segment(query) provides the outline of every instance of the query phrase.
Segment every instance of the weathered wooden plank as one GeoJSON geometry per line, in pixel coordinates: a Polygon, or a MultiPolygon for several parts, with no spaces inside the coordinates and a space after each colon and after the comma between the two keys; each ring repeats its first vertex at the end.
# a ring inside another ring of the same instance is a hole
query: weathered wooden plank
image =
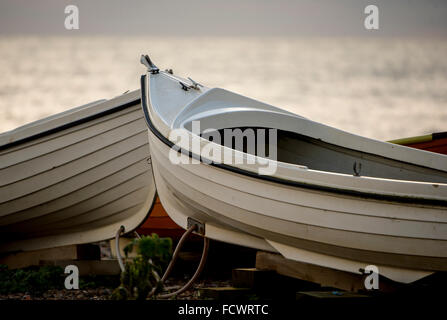
{"type": "Polygon", "coordinates": [[[118,275],[121,271],[117,260],[113,259],[108,260],[41,260],[39,265],[44,265],[59,266],[65,269],[66,266],[71,265],[76,265],[78,268],[80,276],[89,275],[118,275]]]}
{"type": "Polygon", "coordinates": [[[320,284],[319,285],[337,288],[344,290],[356,292],[360,290],[365,290],[363,276],[318,266],[286,259],[280,255],[266,252],[260,252],[257,253],[256,260],[256,268],[262,270],[268,270],[275,271],[279,274],[295,278],[320,284]]]}
{"type": "Polygon", "coordinates": [[[39,265],[41,260],[98,260],[100,259],[100,250],[97,245],[87,244],[77,245],[63,246],[54,248],[31,251],[20,252],[4,255],[0,257],[0,264],[7,265],[9,269],[15,269],[29,267],[27,266],[39,265]]]}
{"type": "Polygon", "coordinates": [[[275,274],[273,271],[256,269],[257,268],[237,268],[232,270],[232,283],[234,287],[239,288],[259,288],[264,287],[271,286],[275,276],[275,274]]]}

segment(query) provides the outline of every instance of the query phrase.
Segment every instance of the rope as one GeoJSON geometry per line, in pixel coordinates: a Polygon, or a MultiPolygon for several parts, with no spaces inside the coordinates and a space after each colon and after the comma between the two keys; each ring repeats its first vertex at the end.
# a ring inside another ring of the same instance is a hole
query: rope
{"type": "MultiPolygon", "coordinates": [[[[158,297],[164,299],[172,297],[181,293],[185,291],[190,288],[190,287],[199,276],[203,270],[207,257],[209,249],[209,238],[203,237],[204,241],[203,250],[200,262],[196,271],[190,280],[182,287],[175,292],[158,295],[158,297]]],[[[188,236],[196,229],[197,225],[193,225],[187,229],[180,239],[175,249],[171,260],[163,276],[159,282],[164,283],[164,282],[171,272],[178,257],[181,249],[188,236]]],[[[125,230],[124,226],[121,226],[117,232],[115,237],[116,253],[120,268],[123,273],[125,268],[120,252],[119,241],[119,237],[125,230]]],[[[155,288],[149,293],[148,298],[152,297],[155,293],[155,288]]],[[[158,273],[156,278],[159,278],[158,273]]],[[[137,234],[138,238],[140,236],[137,234]]]]}
{"type": "Polygon", "coordinates": [[[121,226],[118,230],[115,237],[115,243],[116,253],[119,265],[122,272],[124,272],[125,268],[120,252],[119,239],[120,235],[125,231],[125,227],[123,226],[121,226]]]}
{"type": "MultiPolygon", "coordinates": [[[[204,238],[204,245],[201,259],[198,267],[195,273],[191,279],[181,288],[174,292],[161,295],[158,295],[159,298],[165,299],[179,294],[187,290],[194,282],[199,276],[201,273],[204,267],[208,253],[209,247],[209,239],[205,237],[204,238]]],[[[165,274],[162,279],[162,282],[166,277],[166,271],[165,274]]]]}
{"type": "Polygon", "coordinates": [[[169,275],[172,270],[175,263],[177,259],[181,249],[188,236],[196,229],[196,225],[192,225],[191,227],[187,229],[180,239],[174,251],[173,255],[169,264],[163,276],[161,281],[164,282],[169,275]]]}

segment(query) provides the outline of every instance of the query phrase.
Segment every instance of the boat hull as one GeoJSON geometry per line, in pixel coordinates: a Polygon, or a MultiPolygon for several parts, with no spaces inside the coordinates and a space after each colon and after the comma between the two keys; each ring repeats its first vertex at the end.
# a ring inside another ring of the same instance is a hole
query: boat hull
{"type": "Polygon", "coordinates": [[[132,231],[140,225],[148,215],[155,199],[156,192],[152,172],[146,128],[137,91],[91,107],[100,111],[99,115],[93,110],[87,110],[89,115],[78,118],[72,114],[69,118],[77,118],[44,134],[38,133],[31,139],[25,138],[0,151],[0,252],[31,250],[74,244],[88,243],[112,238],[120,227],[124,226],[126,232],[132,231]]]}
{"type": "Polygon", "coordinates": [[[398,213],[411,211],[417,215],[416,210],[426,214],[428,209],[371,200],[369,204],[378,213],[354,212],[357,208],[369,206],[365,202],[354,197],[338,197],[322,192],[311,191],[247,177],[203,163],[197,164],[172,164],[168,157],[170,149],[151,130],[149,133],[154,174],[159,196],[164,207],[175,222],[183,228],[187,228],[187,218],[191,217],[205,224],[206,236],[219,240],[265,250],[280,252],[287,258],[356,273],[370,264],[380,266],[381,274],[399,282],[412,282],[438,270],[447,270],[447,242],[443,238],[433,239],[428,232],[425,236],[419,231],[424,229],[428,231],[432,228],[445,228],[446,218],[444,212],[436,208],[432,209],[432,219],[439,219],[430,223],[395,217],[398,213]]]}
{"type": "Polygon", "coordinates": [[[219,88],[195,87],[193,82],[151,68],[146,77],[141,78],[142,104],[148,126],[151,155],[157,191],[164,208],[178,225],[186,229],[190,218],[204,224],[205,236],[218,240],[269,251],[280,252],[285,258],[361,275],[371,265],[378,266],[380,275],[398,282],[410,283],[437,271],[447,271],[447,218],[446,214],[447,168],[444,156],[357,136],[301,117],[263,103],[219,88]],[[265,128],[278,130],[277,158],[271,159],[247,150],[242,142],[239,148],[226,146],[218,137],[223,129],[265,128]],[[203,136],[204,132],[213,133],[212,142],[203,136]],[[193,128],[198,121],[201,128],[193,128]]]}

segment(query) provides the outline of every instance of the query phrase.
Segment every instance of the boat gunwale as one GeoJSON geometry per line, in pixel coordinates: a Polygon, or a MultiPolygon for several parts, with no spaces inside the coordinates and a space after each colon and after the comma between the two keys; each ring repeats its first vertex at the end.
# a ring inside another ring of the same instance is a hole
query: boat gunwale
{"type": "MultiPolygon", "coordinates": [[[[137,98],[127,102],[91,115],[84,117],[50,129],[25,137],[19,139],[2,145],[0,145],[0,151],[2,151],[15,146],[44,137],[48,135],[56,133],[63,130],[68,129],[73,127],[102,117],[125,109],[139,104],[141,100],[140,98],[137,98]]],[[[110,101],[109,99],[105,101],[110,101]]]]}
{"type": "MultiPolygon", "coordinates": [[[[127,115],[132,114],[136,110],[132,110],[122,114],[117,114],[116,116],[97,122],[87,121],[92,123],[87,125],[87,126],[52,137],[48,138],[40,137],[37,139],[43,139],[37,142],[28,144],[25,141],[25,145],[23,147],[15,148],[13,147],[11,151],[7,151],[0,154],[0,157],[10,154],[10,153],[19,152],[27,148],[32,148],[43,143],[47,143],[52,142],[57,139],[61,139],[69,135],[76,134],[83,130],[88,130],[95,126],[99,124],[104,124],[110,121],[113,121],[117,119],[127,115]]],[[[0,171],[7,169],[19,164],[36,159],[45,155],[57,152],[77,144],[99,136],[102,134],[106,134],[113,130],[130,124],[141,119],[141,117],[136,119],[130,120],[112,128],[104,130],[89,136],[85,138],[82,138],[68,145],[61,146],[41,154],[34,155],[23,160],[12,163],[0,168],[0,171]]]]}

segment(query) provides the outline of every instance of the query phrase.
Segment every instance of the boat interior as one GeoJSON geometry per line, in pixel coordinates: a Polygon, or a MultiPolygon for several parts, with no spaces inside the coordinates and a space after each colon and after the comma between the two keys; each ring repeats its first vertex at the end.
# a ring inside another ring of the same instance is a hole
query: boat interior
{"type": "Polygon", "coordinates": [[[225,129],[253,129],[254,141],[253,145],[257,145],[259,129],[276,128],[277,144],[276,160],[295,165],[304,166],[313,170],[343,174],[407,181],[437,183],[447,183],[447,156],[439,154],[366,138],[345,132],[304,118],[298,115],[222,89],[215,88],[207,91],[189,103],[175,115],[171,128],[183,128],[195,134],[207,132],[209,137],[214,130],[220,132],[221,141],[216,143],[241,151],[261,157],[268,157],[269,142],[268,131],[263,130],[263,137],[267,136],[264,150],[256,150],[256,148],[248,148],[249,134],[244,134],[244,143],[225,145],[224,133],[225,129]],[[195,121],[199,122],[200,129],[192,128],[195,121]]]}
{"type": "MultiPolygon", "coordinates": [[[[276,144],[276,160],[282,162],[306,167],[313,170],[352,175],[419,182],[442,183],[447,183],[447,172],[400,161],[335,145],[307,136],[285,130],[276,130],[276,137],[271,135],[270,128],[260,127],[228,127],[217,130],[222,140],[214,142],[239,151],[262,157],[273,158],[269,153],[270,144],[276,144]],[[266,143],[260,143],[263,149],[258,150],[258,139],[262,139],[266,143]],[[235,133],[238,128],[243,133],[236,138],[235,133]]],[[[202,137],[211,141],[214,134],[212,129],[201,127],[202,137]]]]}

